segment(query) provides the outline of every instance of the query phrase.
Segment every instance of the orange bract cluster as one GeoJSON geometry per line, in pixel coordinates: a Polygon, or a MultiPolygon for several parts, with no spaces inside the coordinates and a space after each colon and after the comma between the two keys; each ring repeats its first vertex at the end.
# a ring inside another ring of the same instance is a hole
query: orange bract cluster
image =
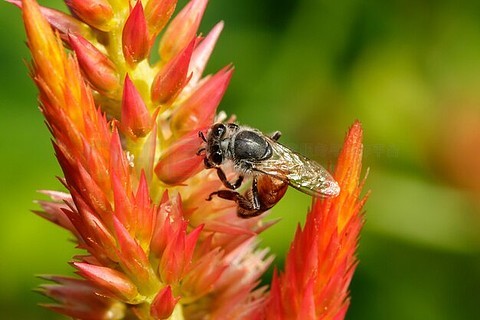
{"type": "Polygon", "coordinates": [[[285,273],[274,278],[271,294],[263,287],[258,288],[259,279],[271,262],[267,249],[258,249],[258,234],[271,225],[258,218],[243,220],[237,218],[235,205],[221,200],[206,202],[208,195],[222,186],[214,172],[203,171],[202,157],[195,155],[201,143],[198,132],[211,126],[232,74],[232,68],[227,66],[213,75],[204,76],[203,71],[224,24],[219,23],[204,37],[198,35],[198,27],[207,4],[207,0],[192,0],[170,21],[177,3],[172,0],[128,1],[109,0],[65,1],[72,15],[41,7],[33,0],[9,0],[22,9],[29,45],[33,59],[31,74],[40,91],[40,107],[52,134],[55,152],[64,174],[62,181],[69,193],[45,191],[50,200],[39,202],[43,210],[36,213],[71,232],[85,255],[76,256],[72,264],[81,278],[54,276],[44,277],[55,283],[42,286],[42,292],[57,301],[46,307],[77,319],[258,319],[265,318],[288,319],[293,314],[303,314],[328,319],[332,313],[325,315],[312,307],[319,303],[327,310],[346,310],[347,289],[355,264],[354,253],[361,224],[358,180],[361,158],[361,128],[357,122],[351,130],[338,164],[336,176],[343,191],[338,198],[316,201],[303,230],[299,232],[288,257],[285,273]],[[157,39],[159,60],[151,62],[152,50],[157,39]],[[301,264],[299,259],[306,256],[308,264],[301,264]]]}
{"type": "Polygon", "coordinates": [[[295,237],[288,254],[284,273],[280,275],[276,274],[272,283],[271,295],[268,305],[267,319],[290,319],[294,318],[303,319],[344,319],[349,303],[348,287],[357,263],[355,252],[358,245],[358,239],[363,223],[362,208],[366,201],[367,197],[360,199],[360,193],[363,185],[360,181],[361,163],[363,146],[362,141],[362,130],[359,122],[355,122],[347,135],[343,148],[339,157],[334,176],[341,189],[339,196],[314,201],[303,230],[298,227],[295,237]]]}

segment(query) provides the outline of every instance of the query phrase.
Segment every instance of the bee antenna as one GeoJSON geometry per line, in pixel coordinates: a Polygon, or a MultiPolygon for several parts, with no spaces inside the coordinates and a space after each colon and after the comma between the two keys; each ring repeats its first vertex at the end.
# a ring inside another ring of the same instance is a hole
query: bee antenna
{"type": "Polygon", "coordinates": [[[198,150],[196,154],[196,155],[200,156],[198,155],[202,155],[200,154],[206,150],[205,148],[202,148],[198,150]]]}
{"type": "MultiPolygon", "coordinates": [[[[207,142],[207,141],[205,137],[203,132],[201,131],[199,131],[198,134],[201,139],[205,142],[207,142]]],[[[203,149],[204,151],[204,148],[203,149]]]]}

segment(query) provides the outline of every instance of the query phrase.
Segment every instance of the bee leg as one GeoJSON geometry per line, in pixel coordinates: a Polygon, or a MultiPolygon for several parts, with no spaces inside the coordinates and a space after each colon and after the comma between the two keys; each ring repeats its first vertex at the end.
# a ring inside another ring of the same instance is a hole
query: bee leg
{"type": "Polygon", "coordinates": [[[209,161],[207,157],[205,157],[204,160],[204,165],[206,169],[209,169],[214,168],[214,165],[209,161]]]}
{"type": "Polygon", "coordinates": [[[226,188],[234,190],[241,186],[242,183],[244,178],[241,174],[234,183],[229,182],[226,177],[225,173],[223,171],[220,167],[216,167],[218,177],[226,188]]]}
{"type": "Polygon", "coordinates": [[[218,197],[226,200],[235,201],[238,205],[240,207],[250,211],[255,210],[256,210],[255,205],[254,203],[253,203],[248,199],[244,196],[235,191],[231,190],[217,190],[219,191],[212,192],[206,200],[211,201],[214,195],[218,196],[218,197]]]}
{"type": "Polygon", "coordinates": [[[203,148],[203,147],[199,149],[196,153],[197,156],[200,156],[206,149],[207,148],[203,148]]]}
{"type": "Polygon", "coordinates": [[[281,136],[281,132],[280,131],[276,131],[271,135],[271,139],[275,141],[278,141],[281,136]]]}
{"type": "Polygon", "coordinates": [[[244,219],[251,218],[260,215],[270,208],[264,204],[261,200],[259,194],[257,186],[257,179],[254,177],[251,188],[247,194],[248,201],[248,205],[244,205],[244,203],[238,203],[237,216],[244,219]]]}
{"type": "Polygon", "coordinates": [[[257,181],[255,178],[252,183],[252,187],[247,194],[247,196],[244,196],[235,191],[231,190],[221,190],[211,193],[207,199],[209,201],[213,199],[211,198],[215,195],[223,199],[234,201],[236,202],[238,206],[237,215],[241,218],[245,219],[254,217],[259,215],[269,209],[269,207],[262,204],[260,200],[257,188],[257,181]]]}

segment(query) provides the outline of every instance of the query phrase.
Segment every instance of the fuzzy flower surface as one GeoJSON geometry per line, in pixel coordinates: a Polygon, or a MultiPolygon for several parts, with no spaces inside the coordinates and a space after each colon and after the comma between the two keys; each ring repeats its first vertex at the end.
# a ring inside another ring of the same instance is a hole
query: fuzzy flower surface
{"type": "Polygon", "coordinates": [[[69,192],[43,191],[51,200],[38,201],[42,209],[36,213],[69,231],[85,254],[74,257],[71,263],[79,277],[45,276],[51,283],[41,286],[41,292],[55,300],[44,307],[75,319],[343,319],[348,307],[348,286],[357,263],[355,255],[359,233],[363,223],[361,211],[365,200],[360,200],[361,183],[362,129],[357,121],[349,131],[334,174],[342,190],[339,197],[315,200],[303,229],[299,228],[288,254],[284,272],[275,274],[271,287],[259,286],[260,278],[273,260],[267,249],[259,248],[258,234],[272,225],[259,217],[239,220],[235,204],[221,199],[206,201],[209,194],[221,188],[222,184],[214,170],[204,170],[203,158],[196,154],[202,142],[198,135],[219,120],[217,109],[232,75],[232,68],[228,66],[211,75],[202,74],[223,27],[221,22],[203,37],[199,35],[198,28],[208,0],[191,0],[174,16],[177,0],[126,1],[110,0],[65,0],[70,14],[39,6],[34,0],[8,0],[22,10],[28,45],[32,55],[31,75],[39,90],[40,109],[52,134],[55,153],[64,175],[61,181],[69,192]],[[158,61],[152,61],[153,50],[157,50],[158,61]]]}

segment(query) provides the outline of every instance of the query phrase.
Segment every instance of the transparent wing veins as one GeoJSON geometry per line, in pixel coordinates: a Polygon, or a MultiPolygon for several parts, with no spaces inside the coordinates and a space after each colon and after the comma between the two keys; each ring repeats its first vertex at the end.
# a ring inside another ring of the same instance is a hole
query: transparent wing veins
{"type": "Polygon", "coordinates": [[[255,171],[261,172],[287,182],[293,187],[304,193],[314,196],[337,196],[340,190],[337,182],[333,178],[328,171],[316,162],[307,158],[304,156],[295,152],[279,143],[267,137],[265,137],[272,148],[273,153],[270,158],[254,164],[253,169],[255,171]]]}

